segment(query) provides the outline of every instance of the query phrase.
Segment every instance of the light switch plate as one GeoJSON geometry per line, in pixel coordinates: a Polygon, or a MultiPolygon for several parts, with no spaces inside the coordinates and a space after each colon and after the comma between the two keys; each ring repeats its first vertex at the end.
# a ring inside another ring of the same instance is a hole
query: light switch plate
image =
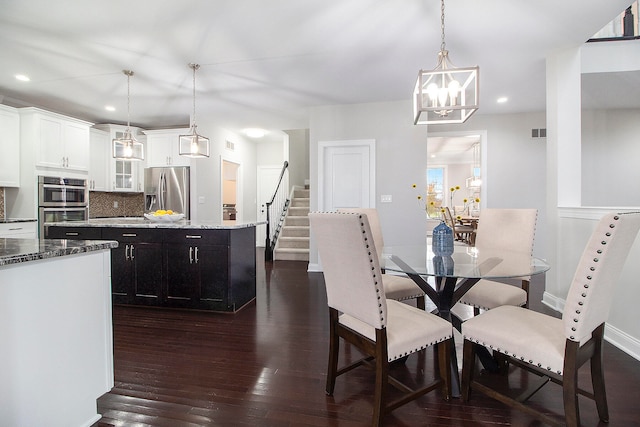
{"type": "Polygon", "coordinates": [[[381,195],[381,200],[380,198],[381,203],[391,203],[392,201],[392,195],[381,195]]]}

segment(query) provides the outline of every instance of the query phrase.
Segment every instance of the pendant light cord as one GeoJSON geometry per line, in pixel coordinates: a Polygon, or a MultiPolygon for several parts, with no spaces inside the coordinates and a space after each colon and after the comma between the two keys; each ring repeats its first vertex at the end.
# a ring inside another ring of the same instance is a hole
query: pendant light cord
{"type": "Polygon", "coordinates": [[[444,0],[441,0],[441,52],[443,52],[446,50],[445,45],[445,5],[444,0]]]}
{"type": "Polygon", "coordinates": [[[134,75],[134,72],[130,70],[123,70],[123,74],[127,75],[127,130],[129,130],[130,126],[130,77],[134,75]]]}
{"type": "Polygon", "coordinates": [[[196,123],[196,70],[200,69],[200,64],[190,63],[189,66],[193,71],[193,82],[192,80],[193,86],[193,111],[192,126],[195,131],[196,123]]]}

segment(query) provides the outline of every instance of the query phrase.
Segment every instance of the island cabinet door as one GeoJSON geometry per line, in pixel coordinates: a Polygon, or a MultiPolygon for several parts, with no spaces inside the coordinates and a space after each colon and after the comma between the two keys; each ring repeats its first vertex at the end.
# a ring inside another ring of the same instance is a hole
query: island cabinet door
{"type": "Polygon", "coordinates": [[[156,230],[124,228],[103,228],[102,239],[117,240],[119,244],[118,248],[112,249],[111,258],[112,288],[112,294],[113,304],[159,305],[161,301],[162,265],[162,233],[156,230]]]}
{"type": "Polygon", "coordinates": [[[159,243],[142,243],[136,243],[131,245],[130,253],[132,269],[133,297],[133,303],[139,305],[161,305],[162,276],[163,254],[163,246],[159,243]]]}
{"type": "Polygon", "coordinates": [[[194,265],[194,247],[190,245],[171,243],[165,243],[164,258],[165,256],[165,269],[163,306],[189,308],[193,305],[198,284],[197,270],[194,265]]]}
{"type": "Polygon", "coordinates": [[[196,290],[197,292],[195,304],[197,308],[203,309],[228,311],[232,308],[229,303],[229,248],[226,246],[202,246],[198,248],[198,259],[197,264],[199,284],[196,290]]]}

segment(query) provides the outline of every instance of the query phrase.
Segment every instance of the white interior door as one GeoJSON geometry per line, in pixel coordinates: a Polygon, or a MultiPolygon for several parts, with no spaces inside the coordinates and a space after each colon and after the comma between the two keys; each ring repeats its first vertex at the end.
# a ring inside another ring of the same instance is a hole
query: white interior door
{"type": "Polygon", "coordinates": [[[339,208],[366,208],[375,207],[375,140],[350,140],[348,141],[337,141],[319,142],[320,177],[319,182],[319,208],[323,211],[334,211],[339,208]]]}
{"type": "MultiPolygon", "coordinates": [[[[258,222],[266,221],[266,203],[270,201],[279,179],[282,169],[282,165],[276,166],[258,166],[257,188],[258,200],[256,217],[258,222]]],[[[256,228],[256,242],[258,247],[265,247],[266,235],[266,225],[261,225],[256,228]]]]}

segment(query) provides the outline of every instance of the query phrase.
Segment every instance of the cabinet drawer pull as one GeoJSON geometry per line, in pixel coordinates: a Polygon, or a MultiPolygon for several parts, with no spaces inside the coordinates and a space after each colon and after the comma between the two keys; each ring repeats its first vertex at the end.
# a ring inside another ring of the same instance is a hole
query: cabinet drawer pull
{"type": "Polygon", "coordinates": [[[189,239],[200,239],[203,237],[200,235],[186,235],[186,238],[189,239]]]}
{"type": "Polygon", "coordinates": [[[193,247],[190,246],[189,248],[189,252],[190,264],[194,263],[193,262],[193,247]]]}
{"type": "Polygon", "coordinates": [[[10,228],[7,230],[12,231],[16,231],[24,229],[22,227],[18,227],[16,228],[10,228]]]}
{"type": "Polygon", "coordinates": [[[135,233],[124,233],[123,232],[122,237],[137,237],[137,234],[135,233]]]}
{"type": "Polygon", "coordinates": [[[77,236],[80,234],[77,232],[65,232],[65,235],[68,236],[77,236]]]}

